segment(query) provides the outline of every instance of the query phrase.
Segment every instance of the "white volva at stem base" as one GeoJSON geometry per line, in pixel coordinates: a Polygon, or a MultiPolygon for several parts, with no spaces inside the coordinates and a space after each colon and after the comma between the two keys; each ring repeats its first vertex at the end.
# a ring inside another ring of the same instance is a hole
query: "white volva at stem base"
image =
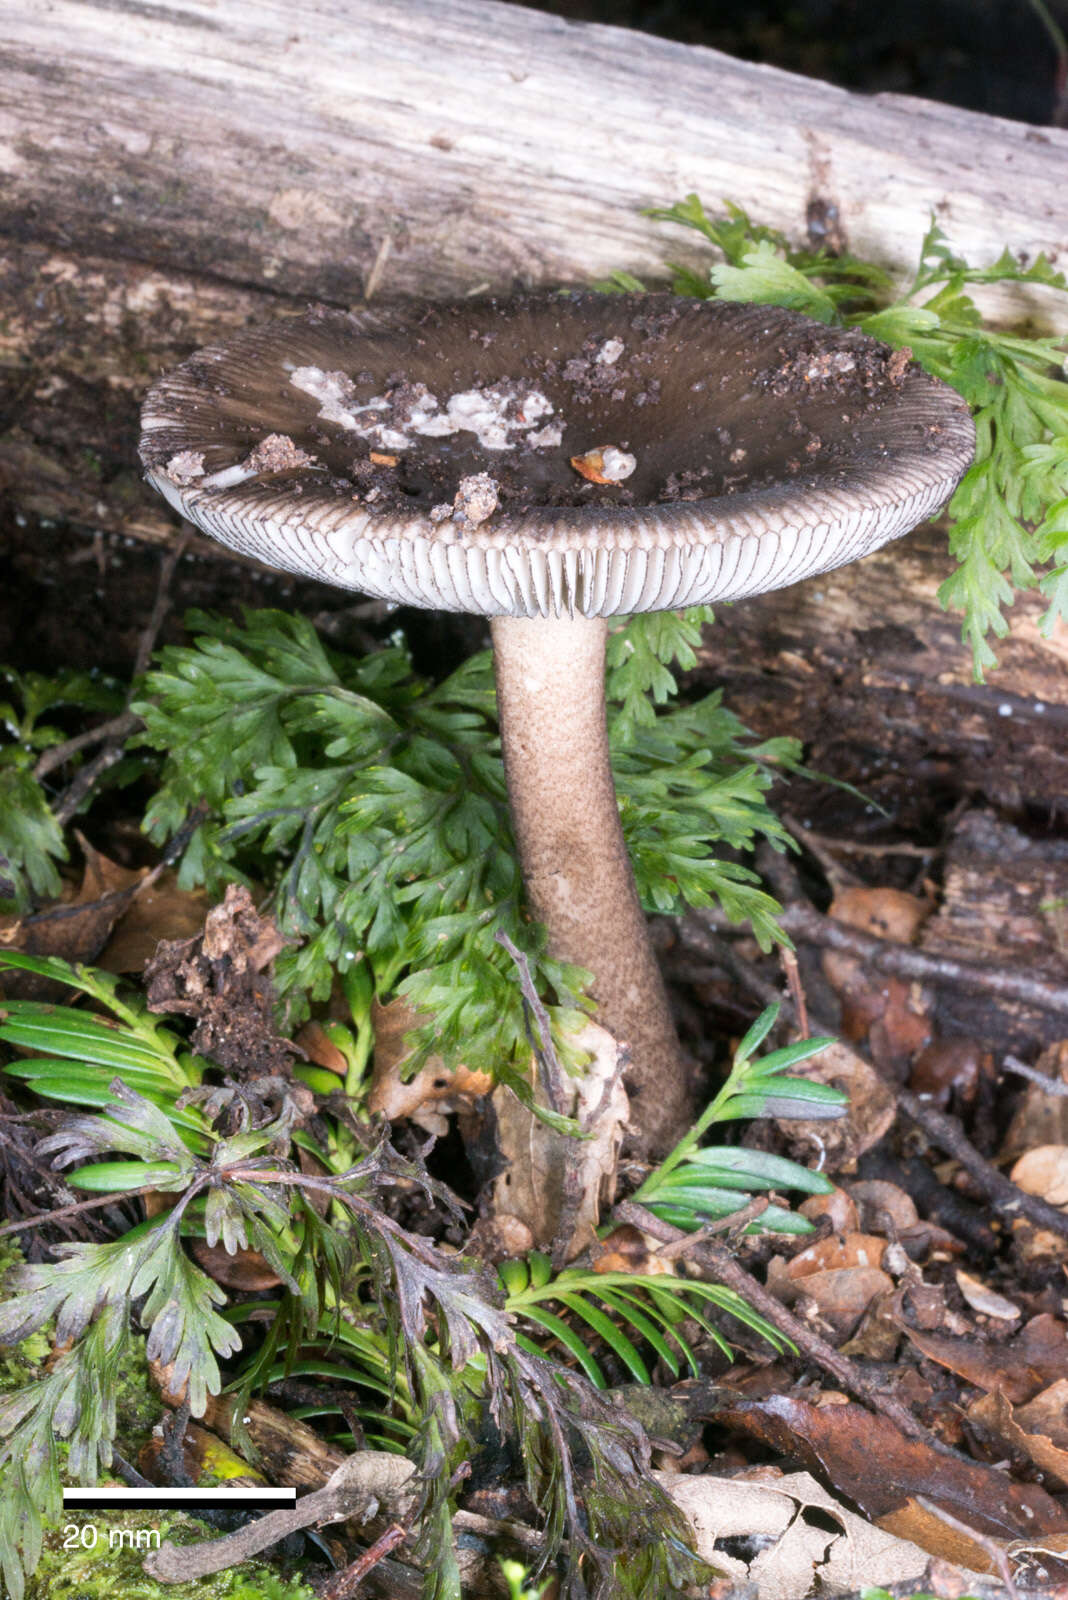
{"type": "Polygon", "coordinates": [[[689,1119],[688,1076],[638,897],[622,832],[609,758],[604,695],[607,623],[603,618],[497,618],[492,625],[503,754],[511,808],[530,910],[548,929],[551,954],[592,971],[597,1021],[631,1049],[631,1064],[626,1074],[635,1147],[643,1153],[663,1153],[682,1135],[689,1119]]]}

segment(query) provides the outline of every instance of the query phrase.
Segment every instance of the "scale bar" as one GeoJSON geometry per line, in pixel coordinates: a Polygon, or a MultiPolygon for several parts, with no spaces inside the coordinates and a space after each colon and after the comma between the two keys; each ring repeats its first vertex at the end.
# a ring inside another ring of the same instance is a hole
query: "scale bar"
{"type": "Polygon", "coordinates": [[[192,1505],[206,1505],[221,1509],[231,1506],[264,1505],[295,1505],[297,1490],[293,1487],[230,1487],[220,1485],[208,1488],[95,1486],[63,1488],[64,1507],[100,1507],[145,1506],[167,1509],[192,1505]]]}

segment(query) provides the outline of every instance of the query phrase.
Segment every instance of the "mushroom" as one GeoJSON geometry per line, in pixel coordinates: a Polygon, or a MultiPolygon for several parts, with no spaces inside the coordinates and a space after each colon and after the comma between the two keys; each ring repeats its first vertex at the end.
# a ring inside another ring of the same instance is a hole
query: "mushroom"
{"type": "Polygon", "coordinates": [[[975,435],[966,403],[899,350],[775,307],[673,298],[572,293],[351,314],[322,310],[241,332],[224,345],[202,350],[154,385],[145,402],[141,451],[149,479],[183,515],[226,545],[271,565],[407,605],[474,612],[491,618],[503,757],[530,911],[546,926],[553,955],[591,971],[599,1021],[631,1049],[627,1080],[639,1150],[662,1152],[686,1124],[690,1099],[687,1073],[624,846],[609,759],[604,703],[604,656],[610,617],[745,597],[839,566],[902,534],[943,505],[972,458],[975,435]]]}

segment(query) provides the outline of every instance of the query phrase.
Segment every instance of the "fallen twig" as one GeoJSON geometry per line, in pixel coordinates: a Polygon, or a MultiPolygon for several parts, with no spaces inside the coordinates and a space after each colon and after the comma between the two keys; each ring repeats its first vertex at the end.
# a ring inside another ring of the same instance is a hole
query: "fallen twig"
{"type": "Polygon", "coordinates": [[[1056,1079],[1027,1064],[1010,1054],[1004,1057],[1003,1065],[1006,1070],[1024,1077],[1037,1085],[1046,1093],[1052,1096],[1068,1097],[1068,1082],[1061,1078],[1056,1079]]]}
{"type": "MultiPolygon", "coordinates": [[[[140,719],[133,716],[128,706],[122,715],[80,737],[82,741],[73,740],[45,754],[58,756],[65,749],[64,760],[78,749],[97,741],[106,728],[105,743],[96,756],[79,770],[52,808],[56,821],[64,828],[77,813],[99,778],[122,758],[126,737],[140,725],[140,719]]],[[[153,609],[140,637],[132,671],[134,683],[146,670],[171,603],[170,588],[175,570],[192,537],[193,528],[186,528],[163,555],[153,609]]]]}
{"type": "MultiPolygon", "coordinates": [[[[936,1146],[961,1164],[1001,1213],[1021,1216],[1038,1226],[1068,1238],[1068,1212],[1022,1190],[989,1161],[969,1141],[958,1121],[933,1107],[904,1087],[891,1085],[899,1106],[924,1132],[936,1146]]],[[[687,942],[721,963],[763,1004],[779,1003],[784,1015],[797,1022],[793,1005],[724,939],[687,919],[684,935],[687,942]]],[[[854,1044],[849,1045],[856,1056],[877,1071],[870,1059],[854,1044]]],[[[834,1027],[813,1017],[820,1030],[833,1033],[834,1027]]]]}
{"type": "Polygon", "coordinates": [[[407,1485],[416,1468],[407,1459],[384,1452],[361,1451],[348,1456],[323,1487],[303,1496],[294,1507],[271,1512],[224,1536],[178,1547],[168,1540],[148,1556],[143,1566],[150,1575],[163,1582],[188,1582],[231,1567],[270,1547],[291,1533],[352,1517],[367,1520],[377,1514],[380,1503],[390,1505],[408,1499],[407,1485]]]}
{"type": "MultiPolygon", "coordinates": [[[[949,1453],[898,1401],[880,1391],[855,1363],[813,1332],[751,1275],[724,1246],[707,1239],[692,1252],[691,1259],[718,1282],[733,1290],[777,1328],[800,1352],[830,1375],[841,1387],[884,1415],[907,1436],[949,1453]]],[[[624,1201],[615,1207],[614,1216],[671,1245],[688,1237],[684,1231],[660,1219],[652,1212],[632,1201],[624,1201]]]]}
{"type": "Polygon", "coordinates": [[[402,1524],[394,1522],[354,1561],[335,1575],[321,1592],[320,1600],[349,1600],[369,1572],[406,1538],[408,1532],[402,1524]]]}
{"type": "MultiPolygon", "coordinates": [[[[894,976],[1015,1000],[1059,1015],[1068,1015],[1068,985],[1042,980],[1018,969],[989,967],[946,956],[933,955],[913,947],[867,934],[823,914],[802,903],[787,904],[779,919],[780,928],[793,939],[856,956],[871,969],[894,976]]],[[[731,923],[721,911],[704,909],[690,912],[686,923],[695,923],[717,934],[745,934],[747,925],[731,923]]]]}
{"type": "Polygon", "coordinates": [[[33,774],[36,779],[41,780],[80,751],[102,742],[122,739],[141,726],[141,719],[128,710],[44,751],[34,766],[33,774]]]}

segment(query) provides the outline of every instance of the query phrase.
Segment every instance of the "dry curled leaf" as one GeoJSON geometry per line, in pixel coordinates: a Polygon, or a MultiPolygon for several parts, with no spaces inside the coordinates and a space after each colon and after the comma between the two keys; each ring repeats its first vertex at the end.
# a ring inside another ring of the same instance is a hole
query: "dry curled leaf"
{"type": "Polygon", "coordinates": [[[491,1103],[496,1120],[495,1145],[503,1164],[484,1197],[490,1215],[500,1212],[523,1219],[540,1245],[570,1260],[593,1244],[600,1211],[613,1200],[617,1165],[629,1108],[622,1080],[622,1051],[614,1037],[594,1023],[586,1023],[573,1037],[574,1046],[591,1054],[580,1076],[566,1080],[574,1101],[565,1111],[593,1136],[580,1140],[553,1130],[526,1108],[509,1089],[495,1089],[491,1103]]]}
{"type": "Polygon", "coordinates": [[[1029,1321],[1014,1339],[1007,1342],[973,1338],[957,1338],[916,1328],[903,1321],[902,1329],[921,1353],[971,1383],[989,1392],[1001,1389],[1013,1403],[1024,1403],[1068,1372],[1068,1325],[1046,1312],[1029,1321]]]}
{"type": "Polygon", "coordinates": [[[808,1472],[780,1473],[776,1468],[761,1467],[729,1480],[712,1476],[655,1475],[686,1516],[694,1530],[698,1553],[736,1585],[747,1584],[755,1600],[802,1600],[805,1596],[909,1582],[920,1577],[927,1563],[926,1551],[868,1522],[837,1502],[808,1472]]]}
{"type": "MultiPolygon", "coordinates": [[[[878,1066],[891,1069],[904,1066],[930,1040],[931,1028],[928,1000],[919,984],[866,969],[862,958],[836,951],[824,952],[823,970],[842,1003],[842,1029],[845,1040],[865,1042],[878,1066]]],[[[931,908],[929,902],[891,888],[853,888],[841,889],[830,906],[829,916],[863,933],[902,944],[912,943],[931,908]]]]}
{"type": "MultiPolygon", "coordinates": [[[[1041,1084],[1013,1078],[1023,1084],[1023,1091],[1009,1125],[1000,1154],[1003,1159],[1019,1156],[1040,1146],[1068,1146],[1068,1093],[1061,1094],[1044,1089],[1041,1084]]],[[[1044,1050],[1035,1068],[1054,1084],[1061,1084],[1068,1090],[1068,1041],[1061,1041],[1044,1050]]]]}
{"type": "Polygon", "coordinates": [[[852,1181],[848,1186],[848,1192],[858,1209],[860,1225],[865,1232],[888,1235],[891,1230],[897,1235],[915,1227],[919,1219],[917,1209],[911,1197],[896,1184],[883,1180],[852,1181]]]}
{"type": "Polygon", "coordinates": [[[1010,1174],[1012,1179],[1024,1192],[1041,1198],[1053,1206],[1068,1208],[1068,1145],[1041,1145],[1028,1151],[1017,1160],[1010,1174]]]}
{"type": "MultiPolygon", "coordinates": [[[[82,835],[76,835],[84,856],[83,876],[77,890],[68,884],[60,900],[29,916],[0,918],[0,947],[29,955],[58,957],[73,963],[89,963],[96,960],[123,914],[128,910],[147,874],[147,869],[127,869],[98,852],[82,835]]],[[[2,991],[10,998],[56,1000],[65,994],[63,987],[32,973],[5,972],[2,991]]]]}
{"type": "Polygon", "coordinates": [[[428,1132],[440,1136],[447,1131],[447,1115],[491,1092],[494,1081],[489,1074],[461,1065],[450,1071],[438,1057],[431,1057],[418,1073],[406,1080],[403,1067],[411,1054],[405,1036],[427,1021],[425,1015],[417,1014],[402,997],[383,1005],[374,1003],[372,1014],[375,1044],[372,1082],[368,1104],[371,1112],[381,1114],[390,1122],[407,1117],[428,1132]]]}
{"type": "Polygon", "coordinates": [[[798,1458],[885,1529],[920,1545],[930,1553],[984,1571],[990,1570],[990,1558],[980,1545],[954,1532],[936,1515],[940,1508],[981,1537],[1006,1543],[1025,1536],[1068,1531],[1068,1511],[1036,1484],[1015,1484],[996,1468],[941,1453],[921,1439],[907,1438],[890,1419],[853,1404],[822,1408],[793,1396],[779,1394],[727,1406],[717,1419],[757,1437],[777,1451],[798,1458]],[[918,1505],[921,1498],[933,1506],[934,1516],[918,1505]]]}
{"type": "Polygon", "coordinates": [[[1023,1456],[1063,1487],[1068,1487],[1068,1438],[1060,1444],[1041,1428],[1053,1426],[1064,1437],[1068,1431],[1065,1423],[1068,1380],[1061,1380],[1054,1388],[1053,1410],[1060,1413],[1048,1420],[1044,1420],[1044,1411],[1024,1407],[1014,1412],[1012,1405],[1000,1390],[983,1396],[968,1408],[968,1420],[992,1435],[1003,1445],[1023,1456]]]}
{"type": "Polygon", "coordinates": [[[835,1187],[829,1193],[809,1196],[797,1209],[810,1222],[816,1223],[823,1217],[827,1218],[834,1233],[841,1234],[857,1231],[858,1223],[858,1214],[856,1205],[848,1192],[842,1188],[835,1187]]]}
{"type": "Polygon", "coordinates": [[[1019,1308],[1009,1300],[993,1291],[979,1279],[958,1268],[955,1274],[958,1287],[967,1304],[978,1313],[1002,1321],[1010,1322],[1019,1320],[1021,1313],[1019,1308]]]}

